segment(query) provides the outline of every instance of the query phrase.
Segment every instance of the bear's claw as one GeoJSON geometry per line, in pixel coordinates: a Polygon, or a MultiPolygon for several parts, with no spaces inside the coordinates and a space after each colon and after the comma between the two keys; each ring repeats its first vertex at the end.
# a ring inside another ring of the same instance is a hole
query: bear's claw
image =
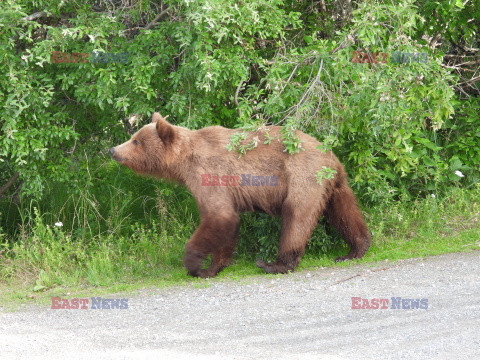
{"type": "Polygon", "coordinates": [[[266,272],[267,270],[268,264],[266,264],[263,260],[259,259],[258,259],[255,265],[258,267],[259,267],[265,270],[266,272]]]}

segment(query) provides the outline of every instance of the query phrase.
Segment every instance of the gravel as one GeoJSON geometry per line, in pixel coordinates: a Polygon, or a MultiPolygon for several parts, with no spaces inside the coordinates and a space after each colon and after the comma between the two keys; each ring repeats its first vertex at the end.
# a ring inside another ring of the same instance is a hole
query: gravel
{"type": "Polygon", "coordinates": [[[373,265],[354,265],[344,268],[325,268],[314,271],[304,271],[276,277],[262,276],[237,281],[208,279],[206,288],[197,288],[193,285],[145,291],[134,296],[110,295],[101,298],[128,298],[128,309],[58,310],[45,306],[14,312],[0,311],[0,359],[96,358],[100,359],[373,359],[480,359],[480,251],[468,253],[456,253],[422,259],[411,259],[393,263],[383,262],[373,265]],[[364,299],[384,298],[389,299],[388,309],[352,309],[352,296],[364,299]],[[391,309],[392,297],[406,299],[428,299],[428,309],[391,309]]]}

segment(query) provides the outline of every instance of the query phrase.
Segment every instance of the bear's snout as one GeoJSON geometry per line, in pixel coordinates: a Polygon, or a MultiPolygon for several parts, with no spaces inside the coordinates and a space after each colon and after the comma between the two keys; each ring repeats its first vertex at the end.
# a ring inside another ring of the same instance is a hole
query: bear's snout
{"type": "Polygon", "coordinates": [[[116,161],[120,163],[124,161],[125,159],[121,156],[121,152],[120,154],[117,152],[115,147],[113,147],[109,149],[109,153],[110,152],[112,158],[116,161]]]}

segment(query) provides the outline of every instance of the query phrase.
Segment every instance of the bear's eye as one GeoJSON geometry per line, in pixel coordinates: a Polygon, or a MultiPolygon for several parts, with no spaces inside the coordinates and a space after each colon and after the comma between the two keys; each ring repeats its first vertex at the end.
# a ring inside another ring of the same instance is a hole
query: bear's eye
{"type": "Polygon", "coordinates": [[[137,140],[133,140],[133,143],[136,147],[138,145],[138,141],[137,140]]]}

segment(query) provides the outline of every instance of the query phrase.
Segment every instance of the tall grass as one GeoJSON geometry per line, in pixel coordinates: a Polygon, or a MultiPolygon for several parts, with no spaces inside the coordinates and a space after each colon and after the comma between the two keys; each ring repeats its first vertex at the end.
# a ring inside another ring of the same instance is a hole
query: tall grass
{"type": "MultiPolygon", "coordinates": [[[[82,285],[99,286],[130,282],[140,279],[170,278],[173,272],[187,274],[182,267],[183,247],[200,221],[193,197],[185,189],[177,185],[139,177],[105,159],[96,170],[91,172],[92,187],[68,189],[60,184],[49,184],[49,191],[41,201],[22,200],[19,206],[0,202],[0,281],[11,283],[20,282],[37,291],[61,286],[82,285]]],[[[454,187],[444,194],[411,200],[407,197],[363,210],[373,238],[372,246],[364,261],[428,255],[467,248],[478,248],[480,208],[480,186],[467,190],[454,187]]],[[[241,238],[234,261],[253,267],[253,258],[260,257],[270,261],[276,254],[281,221],[262,214],[242,214],[241,238]]],[[[321,220],[309,243],[303,264],[333,264],[333,259],[348,250],[339,235],[321,220]]]]}
{"type": "Polygon", "coordinates": [[[69,189],[60,184],[49,184],[47,194],[39,201],[23,199],[18,207],[8,203],[0,203],[0,238],[1,242],[0,269],[0,279],[8,281],[13,279],[36,283],[38,289],[64,284],[77,284],[85,282],[95,285],[103,285],[131,277],[152,275],[158,276],[172,267],[178,267],[182,264],[179,254],[199,219],[194,200],[186,190],[175,185],[135,176],[130,170],[122,168],[110,161],[105,161],[92,174],[93,187],[69,189]]]}

